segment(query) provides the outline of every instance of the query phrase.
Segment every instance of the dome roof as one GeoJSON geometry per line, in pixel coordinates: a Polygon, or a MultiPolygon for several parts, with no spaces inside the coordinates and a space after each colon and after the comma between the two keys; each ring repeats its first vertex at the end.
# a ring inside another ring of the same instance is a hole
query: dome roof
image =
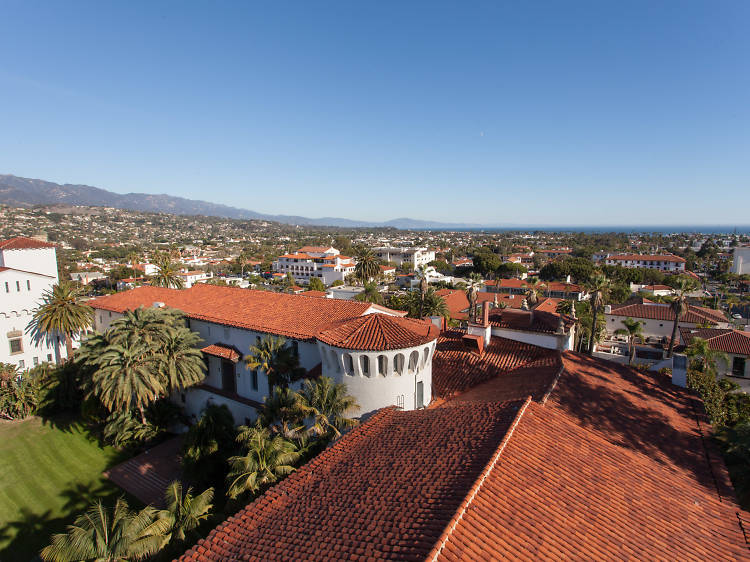
{"type": "Polygon", "coordinates": [[[438,327],[429,322],[375,313],[374,313],[335,323],[318,333],[316,338],[327,345],[348,349],[368,351],[376,351],[400,349],[418,346],[436,339],[440,333],[438,327]]]}

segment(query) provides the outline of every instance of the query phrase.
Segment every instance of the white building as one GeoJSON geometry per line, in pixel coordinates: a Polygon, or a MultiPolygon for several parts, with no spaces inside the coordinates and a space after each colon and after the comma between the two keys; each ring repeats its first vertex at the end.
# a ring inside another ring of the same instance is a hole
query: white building
{"type": "Polygon", "coordinates": [[[733,262],[731,272],[737,274],[741,275],[744,274],[750,274],[750,246],[746,246],[742,247],[735,247],[733,254],[733,262]]]}
{"type": "Polygon", "coordinates": [[[355,272],[355,261],[350,257],[340,255],[339,251],[332,247],[319,247],[305,246],[298,251],[280,256],[272,265],[274,271],[283,275],[290,273],[298,283],[308,284],[311,278],[316,277],[320,279],[326,287],[337,281],[344,281],[346,276],[355,272]]]}
{"type": "Polygon", "coordinates": [[[0,242],[0,335],[5,341],[0,347],[0,362],[14,364],[20,369],[30,368],[44,362],[58,362],[67,356],[64,344],[57,336],[47,337],[32,333],[30,327],[34,310],[42,303],[45,292],[50,290],[58,281],[56,248],[53,244],[21,236],[0,242]]]}
{"type": "Polygon", "coordinates": [[[665,272],[674,273],[684,272],[686,259],[671,254],[663,255],[619,254],[619,255],[608,255],[605,260],[606,265],[620,266],[628,268],[642,268],[657,269],[665,272]]]}
{"type": "Polygon", "coordinates": [[[207,357],[208,371],[203,383],[186,391],[176,398],[190,415],[198,416],[208,403],[228,405],[238,424],[253,419],[270,391],[265,372],[248,370],[242,357],[267,334],[286,337],[289,345],[297,350],[301,367],[312,377],[323,375],[345,384],[360,406],[359,415],[390,405],[411,409],[430,404],[432,396],[431,360],[439,330],[430,323],[404,318],[402,313],[369,303],[258,291],[228,287],[197,284],[190,289],[178,290],[147,286],[95,299],[88,303],[95,309],[95,329],[102,331],[127,310],[145,306],[167,306],[184,311],[190,328],[199,333],[204,342],[203,350],[207,357]]]}
{"type": "MultiPolygon", "coordinates": [[[[627,317],[641,322],[642,330],[645,337],[655,341],[666,342],[671,338],[674,320],[674,314],[669,304],[644,302],[644,303],[617,305],[605,305],[604,312],[607,333],[611,336],[619,329],[625,329],[623,322],[627,317]]],[[[719,328],[729,328],[729,322],[720,311],[688,304],[688,311],[679,319],[678,328],[694,329],[699,326],[710,325],[719,328]]]]}
{"type": "Polygon", "coordinates": [[[186,270],[179,273],[179,277],[182,279],[184,288],[190,288],[196,283],[202,282],[212,278],[213,274],[198,270],[190,271],[186,270]]]}
{"type": "Polygon", "coordinates": [[[377,247],[372,250],[379,259],[394,263],[399,266],[405,263],[409,264],[411,268],[415,269],[420,266],[424,266],[435,260],[435,252],[425,247],[377,247]]]}

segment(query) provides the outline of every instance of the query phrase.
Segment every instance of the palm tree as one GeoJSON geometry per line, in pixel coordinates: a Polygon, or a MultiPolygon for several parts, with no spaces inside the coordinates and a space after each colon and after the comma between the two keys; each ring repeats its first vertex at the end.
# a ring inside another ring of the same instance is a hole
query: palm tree
{"type": "Polygon", "coordinates": [[[313,419],[312,432],[319,435],[340,437],[342,430],[351,428],[359,424],[356,419],[346,417],[346,413],[360,407],[355,398],[347,394],[347,389],[345,384],[333,382],[329,377],[320,377],[316,379],[304,381],[300,395],[303,404],[313,419]]]}
{"type": "Polygon", "coordinates": [[[679,276],[673,280],[672,286],[677,292],[670,305],[674,317],[673,324],[672,333],[666,357],[671,359],[676,341],[680,318],[687,312],[688,306],[686,294],[696,288],[696,284],[693,279],[685,276],[679,276]]]}
{"type": "Polygon", "coordinates": [[[53,562],[67,562],[75,560],[94,560],[106,562],[142,560],[158,552],[165,545],[168,520],[157,518],[157,510],[149,505],[138,512],[131,511],[126,501],[120,497],[112,509],[105,506],[100,501],[92,505],[87,512],[79,516],[73,525],[68,526],[66,533],[52,535],[51,544],[43,548],[40,555],[43,560],[53,562]]]}
{"type": "Polygon", "coordinates": [[[137,343],[141,343],[155,350],[163,344],[169,330],[177,321],[171,309],[162,309],[140,307],[134,310],[128,310],[119,318],[111,324],[111,343],[120,344],[127,342],[132,345],[137,343]]]}
{"type": "Polygon", "coordinates": [[[364,291],[355,296],[355,300],[362,302],[367,302],[377,304],[383,304],[383,297],[378,288],[376,283],[372,282],[364,282],[364,291]]]}
{"type": "Polygon", "coordinates": [[[209,488],[200,494],[194,496],[190,487],[185,492],[180,482],[175,480],[168,485],[165,494],[167,508],[158,515],[168,523],[168,536],[171,543],[182,543],[199,526],[201,522],[208,518],[212,506],[211,502],[214,495],[214,488],[209,488]]]}
{"type": "Polygon", "coordinates": [[[228,487],[228,495],[234,499],[245,492],[255,492],[262,489],[294,471],[293,464],[300,458],[292,442],[279,435],[272,436],[268,429],[258,424],[251,427],[241,426],[237,441],[246,448],[246,454],[229,458],[231,469],[227,477],[228,487]]]}
{"type": "MultiPolygon", "coordinates": [[[[44,292],[42,304],[35,310],[27,331],[31,331],[35,338],[44,335],[55,338],[57,343],[57,335],[62,335],[65,339],[67,358],[73,358],[72,339],[91,326],[94,316],[93,308],[79,301],[82,295],[81,290],[66,282],[60,282],[52,287],[52,289],[44,292]]],[[[55,351],[59,358],[59,348],[55,351]]]]}
{"type": "Polygon", "coordinates": [[[139,256],[137,252],[134,251],[129,253],[126,259],[130,262],[133,273],[133,279],[137,278],[137,271],[136,266],[139,261],[139,256]]]}
{"type": "Polygon", "coordinates": [[[166,253],[160,253],[155,256],[154,261],[157,268],[157,273],[151,278],[151,284],[156,286],[179,289],[183,288],[184,282],[182,278],[179,274],[179,267],[172,259],[170,255],[166,253]]]}
{"type": "Polygon", "coordinates": [[[432,317],[441,316],[447,318],[450,316],[448,308],[443,297],[437,295],[434,287],[429,287],[423,296],[421,305],[422,315],[432,317]]]}
{"type": "Polygon", "coordinates": [[[628,341],[629,359],[629,365],[633,366],[636,354],[636,340],[644,340],[644,334],[642,328],[642,322],[629,318],[622,321],[625,328],[616,330],[615,334],[626,336],[628,341]]]}
{"type": "Polygon", "coordinates": [[[539,295],[544,285],[538,278],[530,278],[526,280],[527,290],[526,295],[527,301],[531,307],[537,304],[539,295]]]}
{"type": "Polygon", "coordinates": [[[591,327],[589,337],[588,354],[593,356],[594,347],[597,331],[597,325],[598,315],[610,290],[610,281],[605,275],[598,273],[593,275],[588,284],[588,290],[590,294],[590,300],[592,316],[591,321],[591,327]]]}
{"type": "Polygon", "coordinates": [[[363,284],[368,281],[377,277],[380,273],[380,267],[379,262],[372,249],[365,247],[360,247],[355,254],[356,262],[355,271],[354,273],[356,278],[360,280],[363,284]]]}
{"type": "Polygon", "coordinates": [[[712,349],[708,341],[699,337],[695,337],[691,341],[686,351],[687,356],[699,363],[701,371],[705,373],[716,373],[716,361],[721,360],[726,364],[729,360],[729,356],[724,352],[712,349]]]}
{"type": "Polygon", "coordinates": [[[235,437],[235,426],[232,414],[226,405],[218,405],[212,404],[205,408],[201,417],[189,430],[186,435],[182,450],[183,460],[183,465],[190,476],[197,480],[211,481],[220,474],[222,479],[226,463],[226,454],[233,445],[235,437]]]}
{"type": "Polygon", "coordinates": [[[159,366],[164,357],[153,353],[144,343],[125,342],[108,346],[97,361],[98,369],[93,376],[93,390],[106,408],[112,412],[121,412],[129,410],[132,405],[140,412],[142,424],[146,423],[144,408],[163,394],[166,390],[162,379],[159,375],[159,366]]]}
{"type": "Polygon", "coordinates": [[[299,367],[299,358],[294,349],[286,345],[286,338],[278,337],[269,335],[263,338],[259,344],[250,346],[250,352],[244,359],[249,370],[260,369],[267,375],[270,389],[277,386],[286,388],[290,383],[299,378],[304,370],[299,367]]]}
{"type": "Polygon", "coordinates": [[[304,420],[306,412],[301,402],[299,394],[288,388],[276,386],[271,390],[271,394],[266,398],[260,413],[260,418],[264,426],[270,427],[274,431],[278,424],[282,433],[296,432],[304,427],[304,420]],[[293,427],[289,430],[290,425],[293,427]]]}
{"type": "Polygon", "coordinates": [[[161,359],[159,371],[164,379],[163,383],[167,396],[174,392],[199,383],[205,378],[205,371],[206,367],[203,355],[197,347],[201,340],[200,336],[186,328],[168,328],[164,341],[159,354],[161,359]]]}

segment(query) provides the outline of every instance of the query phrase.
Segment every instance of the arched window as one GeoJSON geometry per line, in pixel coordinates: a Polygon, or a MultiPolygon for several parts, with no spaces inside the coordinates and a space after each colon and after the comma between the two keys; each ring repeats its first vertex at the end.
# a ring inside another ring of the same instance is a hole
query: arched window
{"type": "Polygon", "coordinates": [[[352,355],[347,352],[344,356],[344,363],[345,373],[350,376],[354,376],[354,364],[352,355]]]}
{"type": "Polygon", "coordinates": [[[379,355],[377,359],[378,375],[386,376],[387,372],[387,357],[384,355],[379,355]]]}
{"type": "Polygon", "coordinates": [[[419,358],[419,351],[415,350],[410,354],[408,370],[410,374],[415,372],[417,369],[419,358]]]}
{"type": "Polygon", "coordinates": [[[365,355],[362,355],[360,359],[360,363],[362,374],[369,377],[370,375],[370,360],[369,356],[365,355]]]}
{"type": "Polygon", "coordinates": [[[424,349],[422,362],[422,367],[426,366],[428,359],[430,351],[429,347],[427,347],[424,349]]]}
{"type": "Polygon", "coordinates": [[[394,358],[394,373],[397,375],[402,375],[404,371],[405,357],[404,355],[399,353],[394,358]]]}

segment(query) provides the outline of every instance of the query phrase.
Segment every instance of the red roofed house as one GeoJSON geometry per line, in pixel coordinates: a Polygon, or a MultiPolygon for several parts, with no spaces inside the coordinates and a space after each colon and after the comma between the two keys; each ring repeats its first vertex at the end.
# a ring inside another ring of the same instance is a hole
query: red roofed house
{"type": "MultiPolygon", "coordinates": [[[[644,302],[635,304],[605,305],[604,312],[607,332],[611,335],[618,329],[624,329],[623,319],[630,318],[640,321],[645,336],[666,343],[671,337],[674,319],[674,315],[669,304],[650,302],[644,302]]],[[[705,324],[720,328],[729,328],[728,321],[721,312],[713,309],[688,304],[688,311],[680,318],[679,327],[692,329],[705,324]]]]}
{"type": "Polygon", "coordinates": [[[202,337],[208,365],[205,382],[177,397],[189,415],[198,415],[208,403],[227,404],[238,423],[254,419],[258,408],[269,394],[268,380],[264,373],[247,369],[241,357],[267,334],[286,337],[289,345],[297,350],[301,366],[309,372],[320,372],[336,381],[345,383],[360,405],[359,415],[390,405],[396,405],[408,410],[428,405],[432,398],[432,358],[439,329],[426,322],[403,318],[406,314],[369,303],[251,290],[198,283],[189,289],[179,290],[147,286],[91,300],[89,304],[95,309],[95,329],[102,331],[126,311],[140,307],[165,306],[181,310],[187,317],[188,326],[202,337]],[[217,353],[217,350],[234,349],[236,354],[217,353]]]}
{"type": "Polygon", "coordinates": [[[43,301],[44,293],[50,290],[58,281],[56,245],[32,238],[16,237],[0,242],[0,334],[4,341],[0,345],[0,362],[12,364],[20,369],[30,368],[44,362],[58,362],[67,356],[65,342],[58,336],[43,336],[32,332],[30,328],[34,311],[43,301]]]}
{"type": "Polygon", "coordinates": [[[620,254],[618,255],[610,255],[606,257],[605,265],[617,265],[628,268],[643,268],[656,269],[667,272],[674,273],[685,272],[686,259],[671,254],[659,255],[620,254]]]}
{"type": "Polygon", "coordinates": [[[355,265],[353,258],[346,256],[342,256],[338,250],[332,247],[320,247],[306,246],[295,252],[279,256],[273,264],[273,270],[284,275],[290,272],[297,282],[307,285],[312,277],[318,277],[327,287],[336,281],[344,281],[347,275],[354,273],[355,265]]]}
{"type": "MultiPolygon", "coordinates": [[[[728,358],[728,363],[721,359],[716,360],[719,375],[744,379],[750,378],[750,333],[732,329],[704,328],[694,329],[681,327],[679,336],[681,346],[688,347],[694,338],[700,338],[706,340],[711,349],[717,351],[725,353],[728,358]]],[[[750,384],[746,384],[740,380],[736,380],[746,391],[750,390],[750,384]]]]}

